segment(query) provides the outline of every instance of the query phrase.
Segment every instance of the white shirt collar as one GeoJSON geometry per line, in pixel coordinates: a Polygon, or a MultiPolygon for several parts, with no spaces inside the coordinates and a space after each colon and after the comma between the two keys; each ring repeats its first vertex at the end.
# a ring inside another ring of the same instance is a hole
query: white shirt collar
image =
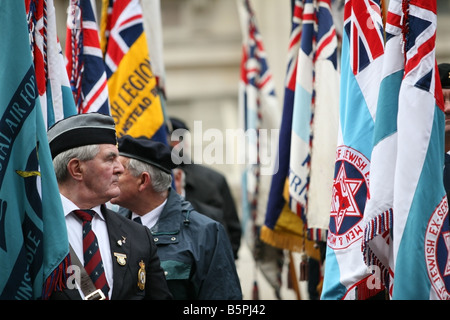
{"type": "MultiPolygon", "coordinates": [[[[79,210],[82,209],[77,206],[70,200],[66,197],[64,195],[60,194],[63,208],[64,214],[66,216],[75,210],[79,210]]],[[[89,209],[95,211],[99,217],[103,220],[104,220],[103,214],[102,214],[100,205],[99,205],[89,209]]]]}
{"type": "Polygon", "coordinates": [[[153,227],[157,222],[162,212],[164,207],[167,202],[167,198],[163,203],[151,211],[142,216],[139,215],[133,212],[132,213],[131,219],[133,219],[136,217],[140,217],[143,225],[147,226],[149,229],[153,227]]]}

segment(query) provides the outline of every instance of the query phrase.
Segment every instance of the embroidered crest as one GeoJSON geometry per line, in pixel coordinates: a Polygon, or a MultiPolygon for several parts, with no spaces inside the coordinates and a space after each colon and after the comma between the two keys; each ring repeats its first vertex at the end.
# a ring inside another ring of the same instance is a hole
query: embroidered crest
{"type": "Polygon", "coordinates": [[[429,220],[425,235],[424,251],[428,275],[431,283],[440,299],[445,300],[450,299],[450,294],[448,290],[450,286],[450,236],[448,210],[448,201],[445,195],[442,200],[433,213],[429,220]]]}
{"type": "Polygon", "coordinates": [[[365,156],[356,150],[346,146],[339,146],[336,151],[335,176],[333,183],[332,198],[328,239],[328,245],[335,250],[346,248],[363,236],[363,229],[360,224],[362,220],[366,201],[369,197],[369,184],[370,162],[365,156]]]}

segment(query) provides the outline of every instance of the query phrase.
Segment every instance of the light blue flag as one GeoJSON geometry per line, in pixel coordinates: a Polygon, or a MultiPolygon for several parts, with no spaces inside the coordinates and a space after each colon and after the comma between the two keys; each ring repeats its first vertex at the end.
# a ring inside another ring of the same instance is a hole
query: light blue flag
{"type": "Polygon", "coordinates": [[[0,299],[14,300],[47,299],[51,292],[65,286],[65,270],[69,263],[68,239],[62,207],[46,135],[46,129],[40,105],[35,73],[32,61],[24,2],[0,0],[0,24],[2,31],[0,38],[0,113],[0,289],[0,299]]]}
{"type": "Polygon", "coordinates": [[[364,213],[364,238],[362,246],[364,259],[369,269],[373,272],[374,276],[370,283],[373,288],[388,288],[390,283],[389,275],[393,273],[390,267],[392,256],[392,238],[394,189],[398,134],[397,133],[397,121],[399,94],[404,72],[404,55],[402,45],[402,28],[401,24],[402,10],[402,0],[390,0],[385,30],[386,36],[385,52],[383,62],[382,75],[374,130],[373,147],[371,159],[370,178],[370,197],[367,202],[364,213]]]}
{"type": "Polygon", "coordinates": [[[391,268],[393,272],[392,300],[407,300],[450,299],[450,261],[449,257],[450,237],[448,214],[448,201],[443,184],[444,150],[444,129],[445,123],[443,109],[444,104],[435,55],[436,27],[437,21],[436,10],[436,0],[416,0],[408,2],[402,21],[409,27],[404,29],[405,72],[399,94],[398,129],[398,150],[394,191],[393,230],[393,263],[391,268]]]}
{"type": "Polygon", "coordinates": [[[335,171],[333,185],[325,264],[324,280],[321,299],[366,299],[378,293],[367,286],[371,274],[364,262],[361,251],[363,235],[363,216],[369,189],[370,160],[374,126],[381,77],[380,73],[384,51],[383,26],[379,1],[374,1],[371,5],[362,1],[352,1],[346,0],[344,12],[344,29],[342,43],[338,144],[336,151],[335,171]]]}

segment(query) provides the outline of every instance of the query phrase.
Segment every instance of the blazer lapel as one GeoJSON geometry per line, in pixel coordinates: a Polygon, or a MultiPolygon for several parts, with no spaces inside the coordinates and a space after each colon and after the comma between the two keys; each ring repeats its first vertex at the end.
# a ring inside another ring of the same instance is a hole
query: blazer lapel
{"type": "Polygon", "coordinates": [[[117,214],[107,209],[103,210],[108,230],[113,266],[113,281],[114,281],[111,299],[120,299],[120,294],[122,291],[124,276],[129,269],[128,258],[130,254],[130,245],[127,241],[128,233],[122,228],[120,223],[115,216],[117,214]]]}

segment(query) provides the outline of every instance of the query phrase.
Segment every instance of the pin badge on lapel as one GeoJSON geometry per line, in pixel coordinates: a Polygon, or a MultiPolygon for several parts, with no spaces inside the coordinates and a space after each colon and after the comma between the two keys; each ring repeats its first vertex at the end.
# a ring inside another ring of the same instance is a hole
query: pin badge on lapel
{"type": "Polygon", "coordinates": [[[117,243],[120,247],[121,246],[126,243],[126,237],[122,236],[122,239],[118,240],[117,243]]]}
{"type": "Polygon", "coordinates": [[[144,290],[146,281],[146,277],[145,264],[142,259],[139,263],[140,268],[138,272],[138,282],[137,284],[140,290],[144,290]]]}
{"type": "Polygon", "coordinates": [[[127,258],[126,254],[125,254],[114,252],[114,256],[116,257],[118,264],[122,266],[126,265],[126,258],[127,258]]]}

